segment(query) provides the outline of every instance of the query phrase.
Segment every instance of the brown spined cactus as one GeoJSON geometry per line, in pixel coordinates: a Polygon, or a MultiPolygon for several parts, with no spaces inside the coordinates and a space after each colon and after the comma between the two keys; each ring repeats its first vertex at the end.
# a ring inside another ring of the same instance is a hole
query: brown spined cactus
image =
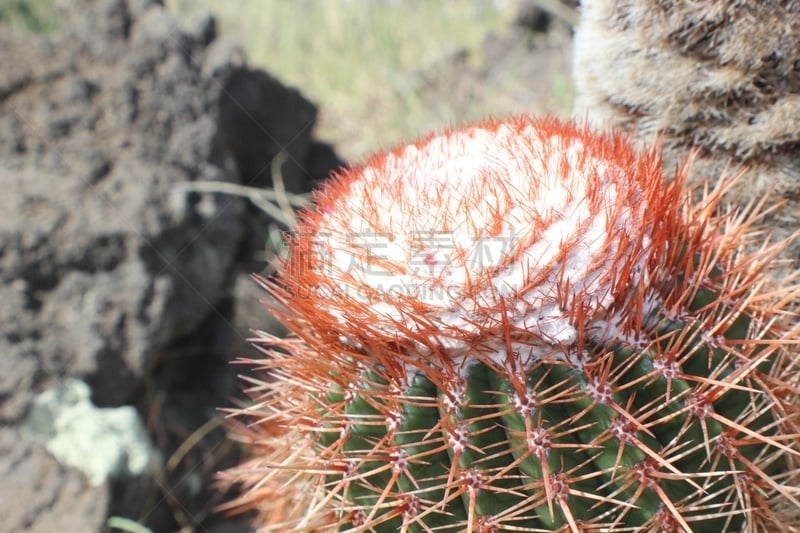
{"type": "Polygon", "coordinates": [[[487,532],[498,531],[791,531],[800,527],[798,329],[785,306],[800,293],[792,280],[772,278],[774,259],[786,243],[762,244],[752,227],[764,210],[757,204],[741,212],[725,212],[720,202],[730,180],[699,192],[686,184],[687,166],[665,181],[658,150],[637,150],[626,138],[555,120],[518,117],[437,134],[382,155],[336,177],[317,194],[314,208],[304,213],[276,279],[260,281],[272,297],[271,309],[295,335],[285,340],[262,334],[264,380],[252,383],[253,405],[235,412],[254,458],[228,476],[244,485],[237,506],[258,508],[265,531],[487,532]]]}
{"type": "MultiPolygon", "coordinates": [[[[655,138],[662,138],[666,168],[672,169],[693,149],[697,155],[691,171],[692,176],[715,179],[739,168],[747,174],[729,194],[731,200],[744,205],[751,199],[769,196],[773,204],[788,200],[768,218],[771,233],[782,236],[794,233],[800,223],[798,201],[800,190],[800,21],[800,2],[772,0],[719,0],[697,1],[635,0],[583,0],[575,38],[574,74],[577,96],[575,113],[578,118],[588,118],[597,126],[619,128],[651,145],[655,138]]],[[[787,252],[793,258],[800,258],[800,247],[796,241],[787,252]]]]}

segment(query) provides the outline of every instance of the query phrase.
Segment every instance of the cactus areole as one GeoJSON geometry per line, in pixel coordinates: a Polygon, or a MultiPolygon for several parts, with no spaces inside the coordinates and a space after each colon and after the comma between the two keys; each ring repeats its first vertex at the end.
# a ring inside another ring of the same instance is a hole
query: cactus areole
{"type": "Polygon", "coordinates": [[[231,474],[247,489],[236,504],[258,508],[262,527],[269,531],[483,532],[504,531],[790,531],[800,527],[800,496],[797,332],[787,308],[799,294],[792,281],[774,275],[775,256],[786,243],[758,244],[759,205],[739,213],[723,211],[720,200],[731,180],[721,180],[716,187],[686,185],[685,168],[665,180],[657,150],[639,150],[623,137],[556,120],[515,117],[434,135],[369,160],[364,166],[343,172],[324,187],[290,239],[290,253],[275,280],[260,280],[273,297],[272,310],[295,335],[285,340],[263,334],[258,341],[269,356],[259,362],[268,377],[252,387],[256,404],[237,412],[255,453],[251,462],[231,474]]]}

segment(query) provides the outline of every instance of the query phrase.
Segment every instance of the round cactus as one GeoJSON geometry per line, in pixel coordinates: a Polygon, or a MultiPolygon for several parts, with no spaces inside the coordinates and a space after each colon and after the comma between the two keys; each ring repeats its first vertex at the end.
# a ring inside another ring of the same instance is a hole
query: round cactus
{"type": "Polygon", "coordinates": [[[266,531],[773,531],[800,528],[800,384],[797,357],[798,332],[787,309],[800,293],[788,275],[775,276],[775,257],[786,243],[759,244],[757,204],[738,213],[721,209],[728,179],[715,186],[687,186],[684,167],[670,181],[663,178],[658,150],[638,151],[625,138],[554,120],[518,117],[435,135],[371,159],[363,167],[346,171],[324,186],[290,240],[290,254],[275,280],[260,280],[273,297],[271,309],[295,335],[283,340],[264,334],[258,339],[268,356],[260,362],[269,378],[252,386],[256,404],[237,413],[249,419],[246,433],[255,452],[253,461],[233,474],[247,489],[238,504],[258,507],[266,531]]]}

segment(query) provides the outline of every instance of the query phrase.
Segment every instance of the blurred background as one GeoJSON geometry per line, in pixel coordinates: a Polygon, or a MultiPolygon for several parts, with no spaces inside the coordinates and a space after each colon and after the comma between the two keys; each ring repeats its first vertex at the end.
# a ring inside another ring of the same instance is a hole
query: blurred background
{"type": "Polygon", "coordinates": [[[558,1],[490,0],[452,0],[427,2],[423,0],[265,0],[167,0],[166,5],[180,20],[188,20],[209,9],[218,17],[221,34],[239,40],[251,64],[265,69],[283,82],[299,89],[320,108],[315,134],[333,143],[344,158],[354,162],[382,147],[390,146],[428,131],[492,115],[502,115],[515,112],[569,112],[573,103],[569,69],[570,53],[568,24],[576,19],[576,13],[558,1]],[[554,13],[563,17],[552,23],[554,13]]]}
{"type": "Polygon", "coordinates": [[[250,63],[263,68],[290,86],[297,87],[321,109],[315,130],[318,136],[333,143],[344,159],[356,161],[376,150],[412,138],[427,131],[488,116],[520,112],[569,112],[572,102],[569,68],[569,24],[577,15],[559,3],[516,0],[455,0],[427,2],[423,0],[340,0],[258,1],[170,0],[166,4],[180,19],[188,20],[205,10],[212,10],[218,18],[222,35],[234,37],[242,44],[250,63]],[[554,11],[563,18],[552,25],[554,11]],[[529,53],[547,48],[548,53],[529,53]]]}
{"type": "Polygon", "coordinates": [[[271,275],[270,261],[283,250],[283,235],[293,227],[295,210],[309,203],[309,192],[335,170],[424,133],[494,115],[520,113],[569,115],[573,99],[570,65],[577,1],[545,0],[0,0],[0,397],[0,531],[253,532],[248,515],[232,517],[214,510],[237,493],[216,475],[247,456],[247,443],[231,438],[224,408],[247,403],[246,379],[260,376],[249,364],[234,364],[235,359],[262,357],[246,342],[254,330],[282,332],[259,302],[264,296],[249,274],[271,275]]]}

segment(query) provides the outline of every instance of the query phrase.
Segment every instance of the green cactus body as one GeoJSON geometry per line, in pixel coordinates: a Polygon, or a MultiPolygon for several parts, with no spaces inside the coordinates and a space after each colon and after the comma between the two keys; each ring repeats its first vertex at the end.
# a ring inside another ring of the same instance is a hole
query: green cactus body
{"type": "Polygon", "coordinates": [[[511,531],[772,531],[800,527],[797,329],[788,324],[786,306],[799,296],[797,288],[769,271],[783,243],[749,252],[758,209],[745,218],[716,213],[724,188],[709,192],[695,208],[681,173],[669,184],[660,178],[660,162],[654,152],[638,153],[621,138],[553,121],[520,118],[430,138],[377,159],[338,180],[318,198],[319,211],[307,214],[280,283],[262,282],[275,298],[273,309],[299,338],[292,340],[262,339],[281,348],[261,363],[274,374],[255,408],[245,413],[260,417],[252,428],[257,455],[248,497],[260,503],[265,530],[410,532],[511,531]],[[507,220],[533,227],[513,246],[496,246],[500,260],[471,266],[465,258],[480,230],[503,234],[507,220]],[[402,225],[418,221],[437,225],[459,251],[438,272],[435,247],[402,242],[402,225]],[[394,253],[376,259],[361,243],[329,235],[365,227],[393,235],[380,243],[394,253]],[[405,246],[420,252],[430,270],[411,278],[405,246]],[[385,280],[418,281],[408,293],[390,292],[385,280]],[[434,298],[422,292],[449,283],[460,289],[434,298]],[[453,184],[435,173],[440,166],[459,175],[453,184]],[[516,199],[528,187],[534,189],[527,204],[516,199]],[[379,266],[395,277],[366,274],[379,266]],[[474,225],[471,242],[459,227],[474,225]]]}
{"type": "Polygon", "coordinates": [[[413,531],[462,531],[469,516],[476,527],[502,523],[526,531],[552,531],[567,527],[579,530],[582,524],[605,523],[616,531],[659,530],[689,528],[694,531],[741,531],[746,517],[737,493],[749,484],[763,485],[764,481],[745,474],[754,463],[765,476],[775,476],[787,467],[785,456],[769,441],[752,445],[748,433],[733,430],[732,421],[764,439],[780,438],[779,400],[764,394],[763,384],[776,360],[772,357],[734,386],[723,383],[743,365],[731,348],[748,335],[753,321],[744,313],[734,319],[727,310],[729,327],[705,334],[704,324],[723,311],[702,292],[689,304],[685,317],[669,320],[653,315],[634,345],[617,338],[587,339],[581,353],[536,362],[522,374],[511,372],[501,363],[472,361],[448,378],[449,390],[442,390],[421,371],[415,371],[409,383],[393,387],[380,367],[359,373],[351,401],[339,393],[327,395],[324,403],[339,407],[325,416],[338,422],[319,438],[320,453],[359,465],[357,473],[330,477],[327,484],[358,508],[357,519],[342,529],[355,529],[367,523],[378,532],[413,531]],[[669,506],[682,509],[680,522],[669,511],[669,506]],[[363,511],[385,506],[370,516],[363,511]],[[708,384],[705,379],[711,376],[721,384],[708,384]]]}

